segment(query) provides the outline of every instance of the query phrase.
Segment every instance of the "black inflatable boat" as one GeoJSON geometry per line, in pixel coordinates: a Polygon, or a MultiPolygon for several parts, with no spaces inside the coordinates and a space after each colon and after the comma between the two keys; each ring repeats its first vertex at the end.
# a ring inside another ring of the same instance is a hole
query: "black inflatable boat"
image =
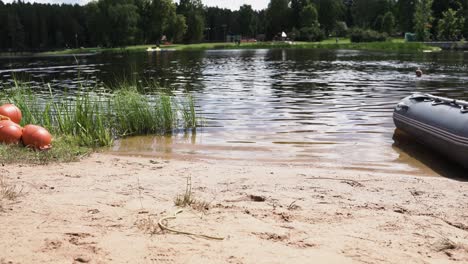
{"type": "Polygon", "coordinates": [[[420,142],[437,151],[460,164],[468,169],[468,101],[457,100],[426,94],[414,94],[403,99],[395,108],[393,116],[394,122],[397,128],[410,135],[420,142]]]}

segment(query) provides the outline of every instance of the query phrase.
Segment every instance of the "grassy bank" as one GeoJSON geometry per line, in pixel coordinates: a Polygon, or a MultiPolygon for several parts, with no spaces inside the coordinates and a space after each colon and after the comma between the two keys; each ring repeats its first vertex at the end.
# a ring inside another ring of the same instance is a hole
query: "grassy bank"
{"type": "Polygon", "coordinates": [[[318,42],[295,42],[291,43],[283,42],[271,42],[249,43],[244,43],[238,46],[234,44],[203,44],[183,46],[179,48],[183,50],[218,49],[334,49],[357,50],[389,51],[423,52],[427,50],[434,51],[438,51],[439,49],[420,43],[390,42],[350,43],[349,40],[343,40],[336,43],[336,40],[331,41],[318,42]]]}
{"type": "Polygon", "coordinates": [[[109,93],[97,93],[92,90],[82,90],[72,96],[62,96],[58,99],[49,88],[50,92],[39,96],[28,87],[17,85],[14,89],[0,92],[0,103],[13,103],[21,109],[23,117],[20,125],[33,124],[40,125],[48,129],[54,137],[53,148],[47,152],[35,152],[20,146],[12,146],[0,145],[0,162],[13,162],[24,161],[30,163],[42,163],[50,161],[70,161],[100,148],[111,146],[114,139],[131,135],[154,134],[168,134],[181,130],[193,130],[200,124],[196,115],[194,99],[189,95],[179,99],[163,93],[141,94],[135,86],[124,84],[109,93]]]}
{"type": "MultiPolygon", "coordinates": [[[[336,43],[336,39],[332,38],[319,42],[269,42],[243,43],[240,45],[233,43],[208,43],[190,44],[186,45],[182,44],[168,45],[161,46],[162,49],[177,50],[200,50],[223,49],[308,49],[338,49],[361,50],[392,51],[422,52],[423,51],[439,51],[440,49],[435,47],[429,46],[422,43],[414,42],[405,42],[401,39],[396,39],[385,42],[351,43],[349,39],[339,39],[338,43],[336,43]]],[[[131,46],[116,48],[90,48],[74,49],[42,53],[42,55],[62,55],[71,54],[94,53],[121,53],[142,52],[153,45],[137,45],[135,46],[131,46]]]]}

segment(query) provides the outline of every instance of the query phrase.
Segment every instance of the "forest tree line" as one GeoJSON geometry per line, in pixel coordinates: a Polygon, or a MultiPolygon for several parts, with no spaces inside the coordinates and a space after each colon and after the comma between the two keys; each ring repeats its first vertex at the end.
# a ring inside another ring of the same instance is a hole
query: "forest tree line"
{"type": "Polygon", "coordinates": [[[267,8],[263,10],[253,10],[250,5],[244,5],[237,10],[203,6],[201,0],[181,0],[176,3],[172,0],[96,0],[85,5],[51,4],[27,3],[20,1],[5,4],[0,0],[0,51],[44,50],[83,47],[115,47],[136,44],[158,44],[162,42],[183,43],[218,42],[241,38],[246,39],[273,40],[281,37],[281,33],[285,32],[291,40],[318,41],[331,36],[342,37],[352,35],[352,39],[356,40],[367,34],[379,36],[402,36],[406,32],[414,32],[417,40],[458,40],[468,37],[468,0],[271,0],[267,8]]]}

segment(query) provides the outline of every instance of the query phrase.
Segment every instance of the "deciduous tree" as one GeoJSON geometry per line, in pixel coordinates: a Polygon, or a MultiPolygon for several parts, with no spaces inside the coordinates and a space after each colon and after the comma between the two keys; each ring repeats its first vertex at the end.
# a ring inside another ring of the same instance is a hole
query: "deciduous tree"
{"type": "Polygon", "coordinates": [[[453,40],[451,41],[459,40],[461,37],[465,19],[462,13],[462,9],[456,10],[449,8],[448,10],[443,12],[442,17],[439,21],[438,26],[438,38],[442,40],[453,40]]]}
{"type": "Polygon", "coordinates": [[[324,35],[321,29],[320,30],[320,25],[318,21],[318,16],[316,8],[313,4],[309,4],[304,7],[300,14],[300,39],[308,41],[318,41],[323,39],[324,35]]]}
{"type": "Polygon", "coordinates": [[[187,29],[186,33],[183,40],[187,43],[194,43],[202,41],[204,36],[205,26],[205,20],[204,16],[203,7],[201,0],[181,0],[177,8],[177,12],[185,16],[187,25],[187,29]]]}
{"type": "Polygon", "coordinates": [[[417,0],[415,9],[414,22],[414,29],[416,34],[416,38],[421,41],[426,41],[430,39],[430,31],[432,27],[432,23],[434,19],[432,15],[432,8],[433,0],[417,0]]]}
{"type": "Polygon", "coordinates": [[[392,12],[387,12],[383,17],[381,29],[382,32],[385,32],[390,35],[394,33],[395,25],[395,18],[392,12]]]}
{"type": "Polygon", "coordinates": [[[137,12],[137,8],[131,0],[120,0],[118,1],[112,1],[109,5],[107,9],[108,18],[110,23],[110,28],[113,28],[110,32],[110,38],[112,45],[119,46],[127,45],[132,43],[134,39],[136,31],[136,27],[139,17],[137,12]]]}
{"type": "Polygon", "coordinates": [[[289,0],[271,0],[269,4],[266,12],[267,20],[267,38],[272,39],[277,35],[284,31],[288,31],[289,27],[289,20],[290,15],[289,0]]]}
{"type": "Polygon", "coordinates": [[[345,10],[344,2],[341,0],[313,0],[316,6],[318,11],[318,20],[323,29],[324,29],[327,36],[335,29],[336,23],[344,18],[345,10]]]}
{"type": "Polygon", "coordinates": [[[408,32],[412,32],[414,28],[414,19],[415,5],[417,2],[417,0],[398,0],[396,4],[396,14],[397,22],[399,30],[403,32],[403,33],[408,32]]]}
{"type": "Polygon", "coordinates": [[[240,29],[240,34],[244,36],[253,37],[255,36],[256,24],[255,13],[251,6],[249,5],[244,5],[240,7],[239,11],[238,22],[240,29]]]}
{"type": "Polygon", "coordinates": [[[25,48],[24,37],[24,29],[22,24],[17,14],[15,13],[9,13],[7,17],[8,17],[7,21],[8,29],[8,35],[10,40],[11,46],[12,49],[16,51],[22,50],[25,48]]]}

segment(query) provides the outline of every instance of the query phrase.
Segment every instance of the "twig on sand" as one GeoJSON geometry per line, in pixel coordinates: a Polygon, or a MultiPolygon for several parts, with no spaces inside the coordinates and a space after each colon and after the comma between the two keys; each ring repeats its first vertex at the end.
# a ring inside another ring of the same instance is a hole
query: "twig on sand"
{"type": "Polygon", "coordinates": [[[449,225],[453,227],[457,228],[461,230],[468,231],[468,226],[462,223],[454,223],[445,219],[441,218],[438,219],[440,219],[449,225]]]}
{"type": "Polygon", "coordinates": [[[362,240],[364,240],[372,242],[377,243],[378,241],[370,239],[357,236],[349,235],[345,235],[348,237],[354,238],[362,240]]]}
{"type": "Polygon", "coordinates": [[[172,215],[161,218],[158,222],[158,224],[162,230],[167,230],[178,234],[182,234],[196,236],[205,238],[209,239],[220,240],[224,240],[224,237],[218,237],[201,234],[197,234],[189,232],[177,230],[169,227],[168,226],[163,224],[164,221],[171,219],[174,219],[178,216],[176,215],[179,214],[183,212],[183,210],[178,210],[172,215]]]}
{"type": "Polygon", "coordinates": [[[352,179],[341,178],[337,178],[321,177],[310,177],[312,178],[307,178],[305,179],[320,180],[333,180],[345,182],[351,182],[355,184],[357,186],[361,187],[365,186],[360,182],[352,179]]]}

